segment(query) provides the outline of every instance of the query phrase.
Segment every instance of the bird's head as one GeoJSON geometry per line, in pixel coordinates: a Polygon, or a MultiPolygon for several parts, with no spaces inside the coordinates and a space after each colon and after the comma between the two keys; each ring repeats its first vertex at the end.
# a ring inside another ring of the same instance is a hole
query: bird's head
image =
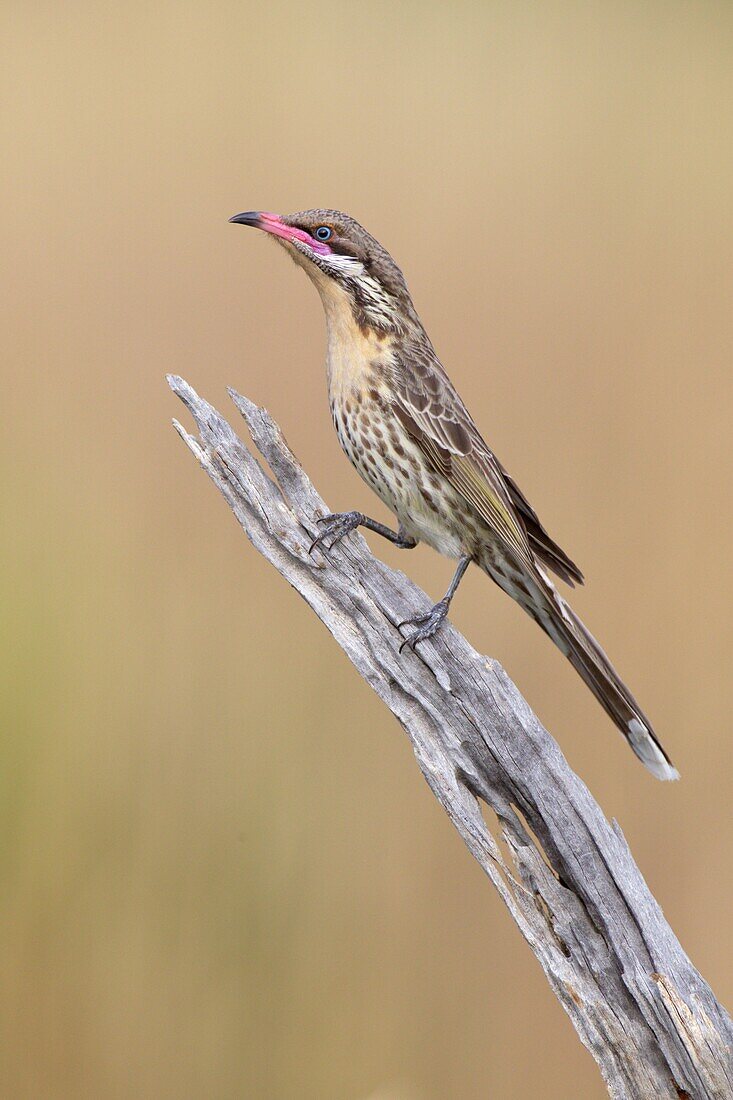
{"type": "Polygon", "coordinates": [[[419,323],[403,274],[386,249],[353,218],[339,211],[318,209],[294,214],[282,215],[259,211],[240,213],[231,218],[231,222],[252,226],[272,235],[289,253],[295,262],[304,269],[319,290],[328,314],[329,309],[349,305],[359,326],[390,332],[402,332],[419,323]]]}

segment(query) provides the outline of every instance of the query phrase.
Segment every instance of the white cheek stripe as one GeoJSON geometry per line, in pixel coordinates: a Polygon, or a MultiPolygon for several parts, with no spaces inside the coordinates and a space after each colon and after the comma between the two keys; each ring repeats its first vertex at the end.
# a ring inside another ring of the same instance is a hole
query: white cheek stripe
{"type": "Polygon", "coordinates": [[[333,254],[319,257],[325,265],[333,268],[340,273],[351,277],[360,278],[366,273],[363,264],[355,258],[338,254],[333,254]]]}

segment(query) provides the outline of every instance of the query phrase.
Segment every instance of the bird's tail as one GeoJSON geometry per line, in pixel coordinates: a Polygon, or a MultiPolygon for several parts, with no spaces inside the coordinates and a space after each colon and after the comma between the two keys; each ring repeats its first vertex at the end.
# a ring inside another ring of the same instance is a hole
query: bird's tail
{"type": "Polygon", "coordinates": [[[678,779],[679,775],[657,738],[650,723],[613,667],[601,647],[543,572],[539,570],[530,579],[524,571],[521,577],[499,573],[495,567],[485,567],[490,576],[534,618],[565,655],[625,737],[633,751],[646,767],[660,780],[678,779]]]}

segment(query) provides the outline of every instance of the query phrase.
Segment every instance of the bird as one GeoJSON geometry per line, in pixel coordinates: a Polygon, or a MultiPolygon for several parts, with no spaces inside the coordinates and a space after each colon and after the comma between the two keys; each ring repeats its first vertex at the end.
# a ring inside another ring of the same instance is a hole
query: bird
{"type": "Polygon", "coordinates": [[[322,517],[311,550],[329,548],[359,526],[380,535],[400,548],[410,549],[422,542],[458,563],[447,592],[429,612],[397,625],[413,629],[402,639],[400,650],[413,648],[434,636],[446,619],[451,601],[468,567],[474,563],[534,619],[575,668],[647,769],[662,781],[679,777],[647,718],[597,642],[554,585],[550,573],[572,586],[585,580],[579,568],[548,533],[522,490],[487,444],[445,370],[418,315],[402,271],[387,250],[354,218],[337,210],[315,209],[284,215],[252,210],[232,216],[231,222],[256,228],[271,236],[309,276],[320,296],[325,313],[327,336],[326,369],[331,416],[342,448],[362,478],[397,517],[396,531],[356,510],[322,517]]]}

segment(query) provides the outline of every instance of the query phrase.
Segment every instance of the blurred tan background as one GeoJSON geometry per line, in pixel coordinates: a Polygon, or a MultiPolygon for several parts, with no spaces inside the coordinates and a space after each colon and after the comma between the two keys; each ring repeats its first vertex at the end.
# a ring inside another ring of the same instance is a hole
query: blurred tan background
{"type": "MultiPolygon", "coordinates": [[[[426,789],[403,735],[306,607],[253,551],[169,424],[182,413],[162,377],[175,370],[226,411],[228,383],[270,408],[331,506],[387,516],[339,452],[324,393],[324,325],[315,291],[277,249],[226,219],[243,208],[285,211],[332,204],[356,215],[397,257],[438,350],[492,445],[589,580],[573,599],[654,720],[684,780],[661,786],[641,768],[583,685],[536,627],[479,573],[467,579],[451,616],[476,646],[502,661],[625,836],[684,946],[724,1002],[733,1006],[731,814],[732,364],[733,11],[728,3],[426,4],[55,4],[6,2],[1,6],[3,413],[1,848],[3,1097],[402,1100],[603,1097],[601,1081],[511,921],[426,789]]],[[[375,539],[374,550],[441,595],[452,567],[423,547],[407,558],[375,539]]]]}

